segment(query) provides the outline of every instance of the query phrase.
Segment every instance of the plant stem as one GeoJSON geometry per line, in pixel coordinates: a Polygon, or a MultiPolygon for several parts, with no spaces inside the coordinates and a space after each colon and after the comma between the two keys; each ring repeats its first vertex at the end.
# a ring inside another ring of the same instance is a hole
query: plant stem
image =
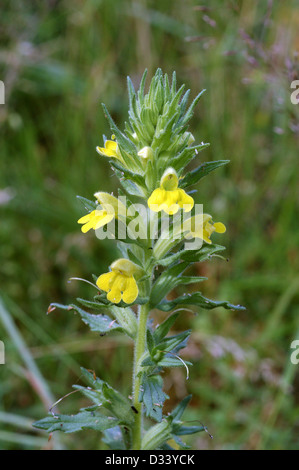
{"type": "Polygon", "coordinates": [[[133,386],[133,404],[137,412],[135,417],[135,421],[132,434],[132,450],[140,450],[141,446],[142,431],[143,421],[143,412],[142,403],[139,402],[139,395],[141,383],[141,377],[138,373],[140,369],[140,362],[141,358],[145,351],[146,339],[147,319],[149,312],[149,303],[140,306],[138,324],[137,338],[136,338],[134,358],[133,386]]]}

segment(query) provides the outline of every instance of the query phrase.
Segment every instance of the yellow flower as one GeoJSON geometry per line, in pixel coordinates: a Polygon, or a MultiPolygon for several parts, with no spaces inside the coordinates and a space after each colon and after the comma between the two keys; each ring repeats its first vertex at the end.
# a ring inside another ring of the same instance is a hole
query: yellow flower
{"type": "Polygon", "coordinates": [[[149,208],[155,212],[163,210],[168,214],[172,215],[178,212],[179,208],[184,208],[184,212],[190,212],[194,205],[194,201],[192,197],[187,194],[183,189],[178,188],[178,177],[174,169],[168,168],[164,173],[161,179],[160,184],[160,188],[155,189],[148,200],[148,204],[149,208]]]}
{"type": "Polygon", "coordinates": [[[109,223],[114,217],[114,213],[109,213],[105,210],[95,210],[82,217],[78,220],[78,223],[83,224],[80,230],[84,233],[88,232],[91,228],[95,230],[109,223]]]}
{"type": "Polygon", "coordinates": [[[99,288],[107,293],[107,299],[111,302],[116,304],[123,300],[125,303],[130,304],[134,302],[138,295],[138,287],[134,275],[141,269],[128,259],[118,259],[110,266],[111,270],[110,272],[103,274],[98,278],[96,283],[99,288]]]}
{"type": "Polygon", "coordinates": [[[120,216],[126,217],[126,207],[122,201],[121,198],[117,198],[114,196],[108,193],[104,192],[96,192],[94,195],[97,200],[99,203],[103,208],[105,210],[109,213],[113,213],[117,219],[120,216]]]}
{"type": "Polygon", "coordinates": [[[107,224],[115,218],[119,218],[121,216],[126,217],[126,206],[118,199],[112,195],[108,193],[102,192],[98,192],[94,194],[94,195],[98,202],[102,207],[102,208],[97,209],[82,217],[78,221],[78,223],[84,224],[81,228],[82,232],[85,233],[91,229],[95,230],[107,224]]]}
{"type": "Polygon", "coordinates": [[[105,146],[106,147],[102,148],[98,146],[97,145],[96,149],[99,154],[108,157],[112,157],[117,159],[123,162],[123,160],[120,153],[117,142],[116,142],[112,140],[106,140],[105,142],[105,146]]]}
{"type": "Polygon", "coordinates": [[[196,216],[186,221],[186,225],[189,224],[188,226],[190,230],[185,236],[185,238],[200,238],[206,242],[206,243],[211,244],[210,236],[211,236],[213,232],[219,233],[223,233],[227,230],[224,224],[220,222],[212,223],[212,216],[208,214],[204,214],[201,216],[196,216]]]}

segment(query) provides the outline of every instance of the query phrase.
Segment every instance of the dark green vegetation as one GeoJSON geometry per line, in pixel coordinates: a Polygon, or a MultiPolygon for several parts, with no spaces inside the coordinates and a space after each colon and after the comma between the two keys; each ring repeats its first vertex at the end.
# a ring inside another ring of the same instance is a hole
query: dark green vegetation
{"type": "MultiPolygon", "coordinates": [[[[219,242],[228,247],[225,255],[230,261],[215,258],[197,273],[210,279],[201,285],[203,293],[213,299],[226,298],[246,306],[245,312],[231,312],[221,308],[211,311],[199,311],[197,317],[183,311],[176,324],[177,331],[188,328],[194,330],[183,358],[193,363],[187,383],[184,369],[167,372],[165,391],[172,398],[164,404],[171,409],[189,392],[193,395],[186,420],[200,420],[214,437],[212,441],[205,432],[189,438],[193,448],[268,449],[298,448],[299,384],[298,376],[299,366],[290,363],[290,343],[299,336],[298,309],[299,286],[298,155],[298,106],[290,103],[290,84],[299,72],[293,55],[299,43],[298,30],[299,17],[294,2],[278,2],[212,1],[202,2],[171,0],[160,2],[107,0],[26,2],[8,0],[1,3],[0,76],[6,86],[6,105],[0,105],[1,128],[0,193],[0,287],[1,299],[0,338],[6,345],[6,366],[1,365],[0,448],[36,448],[61,444],[67,448],[99,449],[98,433],[92,431],[62,437],[57,432],[51,441],[31,429],[30,422],[44,416],[50,405],[70,391],[72,383],[83,384],[79,363],[128,395],[132,349],[129,342],[119,341],[118,333],[105,338],[90,332],[73,312],[57,310],[45,315],[50,302],[70,303],[74,297],[89,297],[91,287],[78,281],[67,282],[70,277],[90,278],[90,273],[101,274],[116,256],[114,243],[101,242],[91,233],[83,235],[76,221],[84,212],[75,195],[91,198],[95,190],[109,191],[117,183],[104,157],[100,157],[95,150],[110,129],[99,104],[104,101],[118,124],[127,118],[126,76],[130,75],[137,86],[144,68],[148,68],[150,76],[158,66],[170,74],[176,69],[178,83],[186,83],[194,93],[206,89],[189,127],[198,142],[210,142],[211,146],[199,154],[198,161],[231,160],[197,185],[196,202],[203,202],[205,211],[226,224],[228,230],[219,242]]],[[[78,394],[73,394],[58,404],[60,413],[71,413],[89,403],[78,394]]],[[[156,318],[160,323],[166,315],[161,313],[156,318]]],[[[176,294],[182,294],[184,287],[177,287],[176,294]]]]}

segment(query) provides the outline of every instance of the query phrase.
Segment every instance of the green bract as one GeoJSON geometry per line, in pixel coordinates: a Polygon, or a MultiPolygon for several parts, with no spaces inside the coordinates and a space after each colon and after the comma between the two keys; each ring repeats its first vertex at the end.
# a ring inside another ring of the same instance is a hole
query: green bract
{"type": "Polygon", "coordinates": [[[79,220],[84,233],[93,229],[100,239],[100,230],[105,226],[105,234],[117,241],[120,257],[111,264],[107,273],[98,273],[87,281],[95,290],[91,299],[77,299],[77,303],[68,305],[51,304],[51,309],[58,308],[77,312],[90,329],[101,336],[116,332],[127,335],[135,344],[132,396],[127,397],[89,371],[81,369],[88,386],[78,385],[73,387],[90,400],[90,406],[71,416],[51,414],[33,425],[43,430],[69,432],[91,429],[102,432],[105,444],[112,449],[170,449],[170,439],[180,448],[188,447],[179,437],[204,430],[204,426],[187,426],[182,419],[183,413],[191,398],[187,397],[168,415],[163,412],[164,401],[169,399],[163,389],[163,369],[170,367],[185,367],[188,379],[190,363],[183,361],[179,353],[186,346],[191,330],[172,335],[170,331],[179,315],[186,309],[212,309],[219,307],[235,310],[244,308],[225,301],[210,300],[200,292],[186,292],[169,300],[167,295],[179,286],[200,283],[208,278],[184,274],[195,263],[206,262],[225,249],[212,242],[213,232],[223,233],[226,229],[222,222],[213,222],[210,214],[196,214],[197,205],[206,201],[197,201],[190,194],[190,188],[215,169],[227,164],[228,160],[200,163],[195,169],[187,172],[186,167],[209,143],[195,144],[193,135],[188,131],[188,125],[203,91],[188,105],[189,91],[182,86],[177,90],[175,72],[170,85],[169,78],[158,69],[145,93],[146,72],[142,78],[138,92],[128,78],[129,113],[124,132],[119,129],[104,105],[104,111],[111,128],[111,140],[106,140],[97,147],[99,158],[107,159],[120,183],[118,195],[111,195],[100,190],[95,194],[96,201],[79,197],[85,211],[79,220]],[[167,313],[164,321],[157,327],[149,320],[149,315],[154,308],[167,313]],[[187,230],[181,219],[185,212],[194,225],[187,230]],[[201,242],[191,249],[185,245],[185,238],[201,242]]]}

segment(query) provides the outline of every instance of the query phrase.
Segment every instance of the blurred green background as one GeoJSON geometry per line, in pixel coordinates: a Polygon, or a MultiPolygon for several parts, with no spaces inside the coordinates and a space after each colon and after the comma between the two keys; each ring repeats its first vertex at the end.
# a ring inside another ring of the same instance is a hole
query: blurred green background
{"type": "MultiPolygon", "coordinates": [[[[299,10],[297,1],[197,1],[61,0],[30,1],[2,0],[0,31],[0,79],[5,83],[6,103],[0,106],[1,159],[0,164],[0,339],[5,343],[6,365],[0,365],[0,449],[37,449],[63,446],[68,449],[105,449],[96,433],[89,431],[63,436],[56,433],[51,440],[31,429],[31,422],[44,416],[50,405],[70,391],[72,383],[81,383],[79,365],[95,370],[96,374],[129,395],[132,354],[132,344],[117,335],[101,338],[94,334],[72,313],[57,310],[46,315],[49,302],[71,303],[76,296],[87,297],[92,293],[87,283],[67,282],[72,275],[89,279],[92,273],[100,275],[117,255],[112,241],[101,242],[91,233],[83,236],[76,221],[85,212],[75,195],[91,198],[95,190],[116,191],[117,183],[104,157],[100,158],[94,149],[110,131],[100,104],[104,101],[121,129],[127,117],[126,75],[130,76],[137,87],[145,67],[151,76],[159,66],[170,75],[175,69],[179,84],[186,83],[192,98],[203,88],[207,89],[196,110],[190,129],[198,142],[210,142],[211,146],[199,156],[201,160],[229,159],[230,163],[198,184],[197,202],[203,202],[206,211],[225,223],[228,229],[221,241],[226,246],[228,262],[217,259],[198,267],[199,274],[210,277],[202,286],[205,295],[245,305],[247,310],[241,313],[222,310],[200,311],[196,317],[184,312],[176,325],[177,330],[192,328],[193,334],[183,357],[193,362],[190,380],[185,382],[185,369],[165,373],[165,390],[172,398],[165,403],[167,411],[188,393],[194,395],[187,419],[203,421],[215,439],[210,439],[207,433],[191,436],[188,441],[194,449],[298,449],[299,413],[299,365],[290,363],[291,342],[299,337],[298,307],[299,293],[299,190],[298,179],[299,107],[290,102],[292,80],[298,79],[299,10]]],[[[75,393],[59,404],[60,412],[73,413],[86,402],[75,393]]]]}

